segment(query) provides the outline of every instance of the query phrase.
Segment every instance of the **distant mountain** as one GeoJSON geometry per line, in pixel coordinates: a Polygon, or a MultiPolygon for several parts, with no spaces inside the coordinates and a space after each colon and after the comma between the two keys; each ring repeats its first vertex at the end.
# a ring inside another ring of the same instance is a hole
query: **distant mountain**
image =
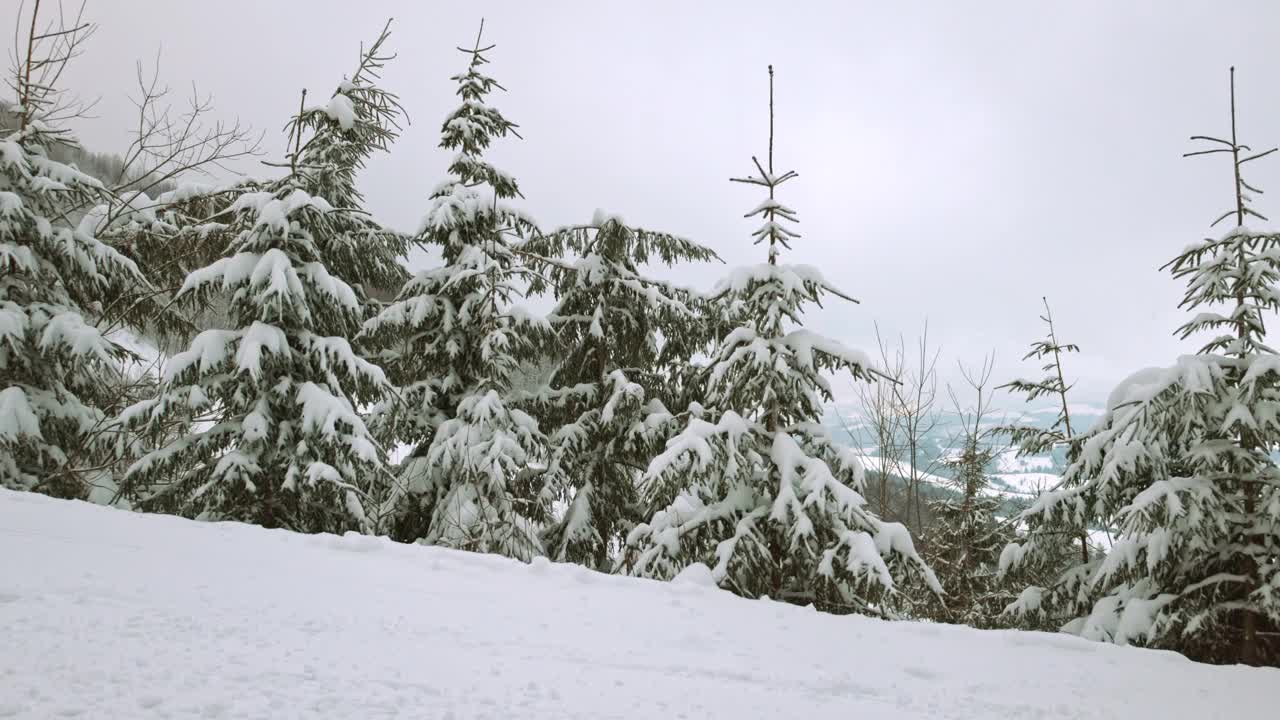
{"type": "MultiPolygon", "coordinates": [[[[987,445],[999,452],[988,470],[995,490],[1010,496],[1028,498],[1056,483],[1065,464],[1065,452],[1060,449],[1053,453],[1019,457],[1016,448],[1009,446],[1007,437],[989,438],[987,445]]],[[[875,472],[879,470],[881,462],[873,431],[862,419],[858,404],[840,404],[829,409],[825,423],[837,442],[858,449],[868,470],[875,472]]],[[[953,413],[945,413],[940,416],[936,425],[923,439],[921,466],[936,465],[927,481],[946,487],[950,473],[942,463],[957,446],[962,430],[959,418],[953,413]]],[[[1054,406],[992,412],[988,427],[1015,423],[1045,428],[1051,426],[1057,416],[1059,408],[1054,406]]],[[[1087,429],[1105,413],[1103,408],[1087,404],[1073,404],[1069,406],[1074,427],[1079,431],[1087,429]]]]}

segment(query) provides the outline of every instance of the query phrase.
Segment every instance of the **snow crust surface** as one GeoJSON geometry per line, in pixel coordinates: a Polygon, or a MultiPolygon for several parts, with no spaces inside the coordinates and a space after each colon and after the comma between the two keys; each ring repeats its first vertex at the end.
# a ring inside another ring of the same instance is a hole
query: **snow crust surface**
{"type": "Polygon", "coordinates": [[[7,718],[502,718],[1091,718],[1148,718],[1269,717],[1280,700],[1280,670],[1198,665],[1172,653],[1117,647],[1063,635],[998,631],[831,616],[767,600],[747,601],[705,584],[695,571],[677,584],[615,577],[540,559],[528,565],[502,558],[397,543],[366,536],[307,536],[231,523],[200,523],[0,490],[0,629],[0,717],[7,718]]]}

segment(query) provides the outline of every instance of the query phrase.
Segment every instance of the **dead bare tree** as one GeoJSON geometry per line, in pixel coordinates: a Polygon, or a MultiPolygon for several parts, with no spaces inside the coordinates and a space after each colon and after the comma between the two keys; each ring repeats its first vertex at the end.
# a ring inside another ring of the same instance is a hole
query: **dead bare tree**
{"type": "Polygon", "coordinates": [[[953,410],[960,421],[961,429],[961,444],[978,443],[989,445],[992,439],[998,436],[1000,425],[983,428],[993,415],[994,393],[988,388],[995,363],[995,351],[984,357],[982,364],[977,367],[966,366],[962,361],[957,364],[961,377],[976,396],[972,403],[963,403],[952,385],[947,384],[947,391],[953,410]]]}
{"type": "MultiPolygon", "coordinates": [[[[940,418],[936,408],[937,392],[937,376],[936,369],[940,348],[930,353],[928,337],[929,327],[926,319],[922,333],[917,342],[914,364],[905,374],[902,383],[892,385],[896,396],[896,406],[902,418],[903,443],[906,456],[907,506],[906,513],[915,512],[915,531],[922,534],[924,530],[920,485],[929,477],[935,476],[942,462],[940,453],[927,454],[925,445],[938,426],[940,418]]],[[[905,344],[900,335],[899,340],[900,353],[904,348],[905,344]]]]}
{"type": "Polygon", "coordinates": [[[25,2],[20,3],[15,24],[10,71],[7,82],[17,101],[18,129],[23,132],[32,122],[39,122],[47,135],[58,141],[73,144],[69,131],[57,129],[72,119],[86,116],[98,100],[85,101],[73,93],[60,89],[59,81],[70,61],[82,54],[84,43],[96,32],[97,26],[84,20],[84,0],[74,15],[68,15],[61,2],[57,3],[57,16],[41,26],[41,0],[34,0],[29,23],[21,23],[25,2]],[[24,28],[26,32],[25,44],[21,35],[24,28]]]}
{"type": "Polygon", "coordinates": [[[845,429],[855,441],[864,463],[875,471],[877,487],[871,499],[879,516],[886,519],[902,519],[891,509],[890,494],[890,477],[901,476],[904,451],[902,441],[902,416],[897,407],[899,387],[906,373],[904,353],[901,346],[895,349],[883,337],[877,324],[875,328],[881,370],[892,382],[858,383],[855,387],[859,402],[858,423],[854,428],[846,425],[845,429]],[[875,449],[874,457],[867,452],[868,447],[875,449]]]}
{"type": "Polygon", "coordinates": [[[881,517],[898,519],[917,533],[922,533],[925,524],[922,487],[941,467],[942,457],[927,446],[940,421],[937,406],[937,365],[940,349],[930,349],[927,320],[912,357],[908,359],[907,343],[900,334],[895,342],[885,339],[877,324],[876,331],[877,346],[882,369],[892,381],[858,386],[860,427],[846,430],[857,439],[865,460],[876,472],[878,484],[873,498],[881,517]],[[899,508],[895,508],[890,486],[895,478],[903,484],[904,497],[899,508]],[[865,449],[869,441],[877,454],[871,458],[865,449]]]}
{"type": "MultiPolygon", "coordinates": [[[[187,174],[209,175],[215,169],[234,175],[228,164],[236,160],[259,156],[264,134],[255,132],[238,120],[228,121],[212,118],[214,108],[211,95],[201,95],[194,83],[182,109],[168,103],[172,89],[159,83],[161,57],[159,51],[149,74],[140,60],[136,66],[137,97],[131,98],[137,111],[132,141],[123,155],[123,164],[111,185],[116,194],[147,195],[187,174]]],[[[105,219],[108,224],[119,213],[136,206],[131,203],[119,203],[105,219]]]]}

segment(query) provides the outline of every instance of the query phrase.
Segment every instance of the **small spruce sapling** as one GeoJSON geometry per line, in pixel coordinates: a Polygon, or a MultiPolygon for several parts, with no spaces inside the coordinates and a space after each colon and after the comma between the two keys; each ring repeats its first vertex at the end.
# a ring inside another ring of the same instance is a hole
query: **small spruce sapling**
{"type": "MultiPolygon", "coordinates": [[[[1078,345],[1059,341],[1051,310],[1046,298],[1042,298],[1046,314],[1040,316],[1047,329],[1047,336],[1033,342],[1023,360],[1043,360],[1044,364],[1041,369],[1045,374],[1040,380],[1017,379],[998,387],[1023,395],[1026,403],[1032,403],[1042,398],[1050,398],[1058,405],[1058,412],[1053,423],[1047,428],[1030,425],[1009,425],[1001,427],[998,431],[1007,435],[1016,449],[1016,457],[1022,457],[1047,453],[1052,455],[1061,449],[1069,459],[1075,432],[1072,423],[1068,394],[1073,385],[1066,383],[1062,359],[1063,354],[1080,352],[1078,345]]],[[[1075,536],[1078,540],[1081,564],[1089,564],[1091,546],[1087,528],[1047,527],[1040,525],[1035,531],[1047,536],[1051,534],[1061,537],[1075,536]]]]}

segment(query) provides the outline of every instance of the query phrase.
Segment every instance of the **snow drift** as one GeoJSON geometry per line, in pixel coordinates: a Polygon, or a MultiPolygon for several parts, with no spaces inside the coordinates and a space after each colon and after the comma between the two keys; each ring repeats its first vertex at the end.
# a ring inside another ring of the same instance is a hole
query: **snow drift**
{"type": "Polygon", "coordinates": [[[830,616],[777,602],[742,600],[706,584],[706,573],[688,572],[669,583],[614,577],[538,559],[531,564],[362,536],[305,536],[232,523],[201,523],[0,490],[0,628],[0,717],[173,718],[770,718],[1149,718],[1266,717],[1280,702],[1280,670],[1202,666],[1171,653],[1122,648],[1063,636],[830,616]]]}

